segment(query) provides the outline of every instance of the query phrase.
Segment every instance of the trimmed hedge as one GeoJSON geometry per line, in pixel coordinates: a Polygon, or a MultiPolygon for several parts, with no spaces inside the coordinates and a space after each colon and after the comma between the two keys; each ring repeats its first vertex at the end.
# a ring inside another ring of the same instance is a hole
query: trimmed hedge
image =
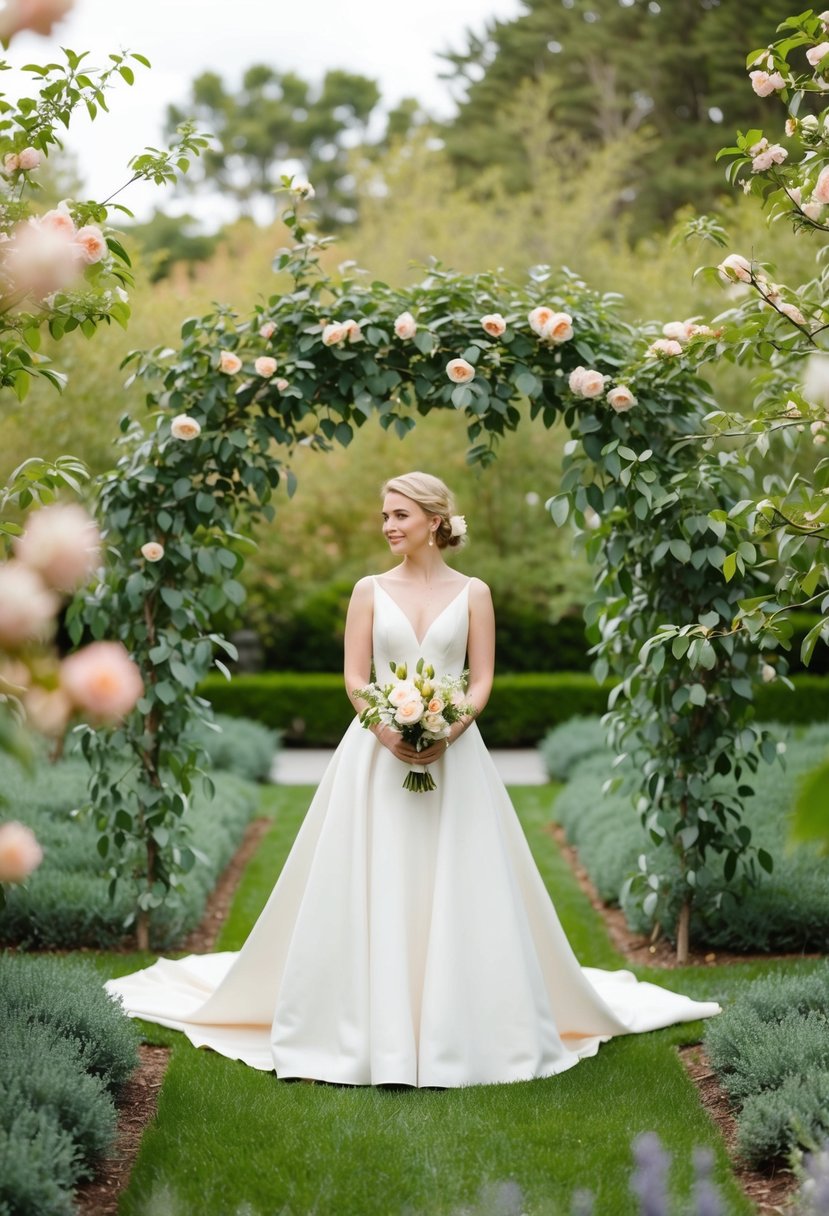
{"type": "Polygon", "coordinates": [[[722,1015],[706,1024],[704,1038],[707,1053],[722,1085],[741,1107],[738,1116],[738,1142],[741,1153],[754,1165],[767,1165],[773,1160],[787,1157],[795,1147],[809,1148],[829,1135],[829,963],[823,963],[812,975],[788,977],[782,972],[752,983],[722,1015]]]}
{"type": "Polygon", "coordinates": [[[212,767],[231,773],[251,781],[266,782],[269,778],[279,743],[279,732],[270,729],[258,722],[220,714],[215,716],[215,725],[219,730],[202,727],[193,732],[193,739],[206,749],[212,767]]]}
{"type": "Polygon", "coordinates": [[[89,963],[52,959],[35,959],[6,954],[0,956],[0,1215],[5,1216],[70,1216],[74,1209],[72,1190],[81,1179],[90,1177],[113,1143],[116,1121],[113,1093],[121,1087],[137,1066],[138,1028],[105,993],[96,970],[89,963]]]}
{"type": "MultiPolygon", "coordinates": [[[[771,875],[762,874],[757,886],[746,888],[738,902],[723,893],[732,889],[722,876],[722,863],[716,857],[711,860],[712,884],[699,892],[692,920],[693,938],[711,947],[739,950],[823,950],[829,937],[829,863],[811,848],[787,849],[787,815],[798,780],[821,763],[829,749],[829,726],[813,726],[786,731],[772,724],[774,733],[789,734],[784,768],[777,765],[762,768],[755,793],[745,804],[745,821],[751,827],[755,843],[771,852],[776,864],[771,875]]],[[[602,899],[609,904],[621,903],[631,928],[642,933],[650,927],[635,899],[624,896],[625,881],[636,871],[639,854],[659,854],[657,863],[668,872],[677,863],[665,845],[660,852],[645,833],[629,797],[622,791],[604,793],[601,788],[610,775],[624,773],[624,767],[611,769],[612,754],[603,743],[596,723],[572,721],[550,733],[541,748],[553,772],[571,774],[567,786],[557,797],[552,812],[578,853],[602,899]]],[[[677,908],[668,910],[662,925],[670,933],[677,908]]]]}
{"type": "MultiPolygon", "coordinates": [[[[237,675],[229,682],[219,675],[209,676],[200,686],[199,693],[209,699],[217,713],[249,718],[279,732],[285,742],[295,746],[332,747],[338,744],[353,715],[340,673],[267,672],[255,675],[237,675]]],[[[481,733],[489,747],[524,747],[537,745],[548,730],[576,716],[599,716],[605,712],[612,681],[599,686],[590,673],[566,672],[496,676],[491,698],[480,720],[481,733]]],[[[760,719],[794,723],[829,720],[829,678],[809,675],[795,677],[796,695],[779,683],[764,685],[757,690],[757,715],[760,719]]]]}

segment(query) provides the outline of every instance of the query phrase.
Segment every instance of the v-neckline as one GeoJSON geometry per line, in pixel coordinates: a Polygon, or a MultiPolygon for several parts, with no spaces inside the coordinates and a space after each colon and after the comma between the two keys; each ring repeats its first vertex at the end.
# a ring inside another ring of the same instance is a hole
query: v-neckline
{"type": "Polygon", "coordinates": [[[467,589],[471,580],[467,579],[458,593],[440,610],[427,627],[422,637],[418,638],[415,628],[411,620],[401,606],[380,582],[379,578],[375,575],[374,582],[392,603],[406,621],[419,648],[424,644],[432,629],[445,614],[460,598],[467,589]]]}

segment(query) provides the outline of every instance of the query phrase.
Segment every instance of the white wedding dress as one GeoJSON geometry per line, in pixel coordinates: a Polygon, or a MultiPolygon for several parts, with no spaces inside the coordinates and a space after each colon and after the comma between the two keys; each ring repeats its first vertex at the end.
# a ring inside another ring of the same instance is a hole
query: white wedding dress
{"type": "MultiPolygon", "coordinates": [[[[719,1005],[698,1002],[636,979],[630,972],[580,968],[565,936],[502,782],[474,723],[431,769],[438,788],[428,794],[402,788],[407,769],[355,717],[330,762],[269,901],[241,951],[167,960],[106,985],[130,1014],[183,1031],[192,1042],[281,1077],[301,1077],[357,1085],[389,1083],[449,1087],[551,1076],[596,1053],[601,1042],[615,1036],[716,1015],[719,1005]]],[[[438,673],[460,673],[464,667],[468,627],[468,585],[433,621],[421,643],[399,605],[375,579],[373,644],[376,669],[381,678],[392,659],[414,665],[422,654],[438,673]]]]}

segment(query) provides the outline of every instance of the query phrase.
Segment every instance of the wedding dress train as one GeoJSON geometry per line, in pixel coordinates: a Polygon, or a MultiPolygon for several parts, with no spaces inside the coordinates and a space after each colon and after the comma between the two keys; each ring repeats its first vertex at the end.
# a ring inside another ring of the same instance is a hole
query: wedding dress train
{"type": "MultiPolygon", "coordinates": [[[[328,766],[270,898],[241,951],[165,960],[106,985],[130,1014],[180,1030],[194,1043],[281,1077],[302,1077],[358,1085],[387,1083],[447,1087],[547,1077],[570,1068],[612,1036],[643,1031],[717,1014],[719,1005],[688,999],[622,972],[581,968],[568,943],[505,789],[474,723],[431,769],[438,788],[427,794],[403,790],[406,768],[354,718],[328,766]]],[[[468,584],[432,623],[421,641],[392,595],[375,579],[373,644],[376,670],[382,677],[392,659],[414,665],[421,654],[440,673],[459,674],[464,667],[468,626],[468,584]]]]}

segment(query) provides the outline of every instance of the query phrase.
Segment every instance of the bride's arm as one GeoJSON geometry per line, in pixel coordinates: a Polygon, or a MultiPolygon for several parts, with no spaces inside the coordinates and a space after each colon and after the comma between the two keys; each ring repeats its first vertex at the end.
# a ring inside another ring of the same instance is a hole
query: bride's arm
{"type": "MultiPolygon", "coordinates": [[[[469,631],[467,647],[469,664],[469,674],[467,698],[476,708],[476,718],[483,711],[489,699],[493,683],[495,655],[495,618],[489,587],[479,579],[472,578],[469,590],[469,631]]],[[[475,719],[468,718],[452,726],[449,742],[454,742],[475,719]]]]}
{"type": "Polygon", "coordinates": [[[344,637],[344,677],[347,694],[356,712],[360,713],[366,706],[366,702],[360,700],[353,695],[355,689],[364,687],[369,684],[371,677],[373,615],[373,580],[367,577],[359,580],[353,589],[347,613],[344,637]]]}

